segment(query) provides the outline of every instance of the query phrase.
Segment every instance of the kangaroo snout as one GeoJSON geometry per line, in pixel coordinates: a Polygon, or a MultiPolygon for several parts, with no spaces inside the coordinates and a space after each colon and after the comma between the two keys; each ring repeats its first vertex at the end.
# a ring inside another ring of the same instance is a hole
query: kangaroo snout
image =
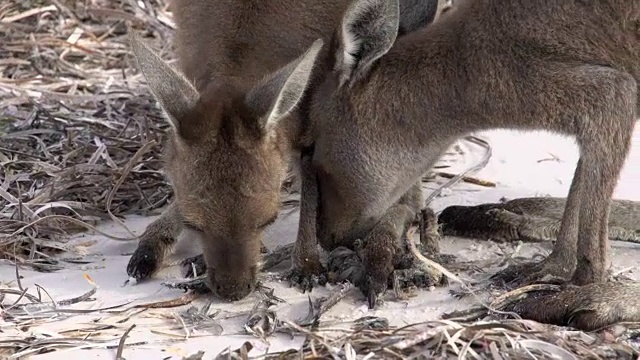
{"type": "Polygon", "coordinates": [[[215,289],[215,293],[221,298],[228,301],[237,301],[242,299],[249,295],[255,288],[256,281],[254,275],[244,276],[239,276],[230,274],[226,275],[220,274],[221,275],[214,274],[210,280],[211,288],[215,289]]]}

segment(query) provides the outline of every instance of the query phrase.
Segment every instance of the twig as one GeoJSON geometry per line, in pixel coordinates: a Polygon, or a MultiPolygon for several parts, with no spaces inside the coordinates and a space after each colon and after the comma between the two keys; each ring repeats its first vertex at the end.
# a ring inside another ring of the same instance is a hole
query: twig
{"type": "Polygon", "coordinates": [[[133,306],[133,308],[169,308],[181,306],[189,304],[200,295],[196,292],[190,292],[178,298],[170,300],[141,304],[133,306]]]}
{"type": "MultiPolygon", "coordinates": [[[[461,179],[462,181],[473,184],[486,187],[496,187],[496,184],[493,182],[476,178],[474,177],[467,176],[463,176],[461,179]]],[[[455,178],[456,174],[453,174],[445,172],[437,172],[436,175],[442,177],[450,179],[455,178]]]]}
{"type": "Polygon", "coordinates": [[[448,278],[458,283],[470,293],[478,302],[482,306],[492,313],[515,316],[517,315],[509,312],[505,312],[497,310],[490,305],[486,304],[469,285],[457,276],[449,271],[441,265],[423,256],[417,248],[413,240],[413,234],[417,228],[412,227],[408,233],[406,239],[409,248],[414,256],[427,267],[435,270],[443,274],[448,278]]]}
{"type": "Polygon", "coordinates": [[[136,236],[121,220],[114,216],[110,209],[114,194],[124,181],[127,175],[129,174],[136,163],[136,161],[152,147],[156,145],[156,142],[152,140],[152,141],[145,143],[134,155],[129,161],[126,165],[122,171],[122,174],[116,183],[116,184],[109,193],[107,200],[106,210],[113,221],[121,225],[127,232],[133,236],[136,236]]]}
{"type": "Polygon", "coordinates": [[[121,338],[118,344],[118,346],[116,354],[116,360],[125,360],[122,355],[123,353],[126,339],[131,330],[133,330],[136,326],[136,324],[133,324],[127,329],[121,338]]]}

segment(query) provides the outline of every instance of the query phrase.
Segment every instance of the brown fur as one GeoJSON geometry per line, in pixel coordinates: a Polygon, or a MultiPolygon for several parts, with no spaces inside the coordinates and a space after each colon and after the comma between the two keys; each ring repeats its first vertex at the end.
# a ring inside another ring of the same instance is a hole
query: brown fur
{"type": "MultiPolygon", "coordinates": [[[[288,157],[299,152],[299,133],[304,124],[291,121],[294,110],[304,112],[306,108],[297,106],[307,85],[317,52],[321,47],[321,42],[314,42],[317,38],[329,38],[349,3],[345,0],[267,0],[174,0],[171,4],[177,26],[175,42],[180,74],[164,63],[136,37],[132,35],[132,47],[151,90],[174,127],[166,148],[166,172],[174,187],[175,200],[167,211],[142,234],[138,248],[130,260],[127,270],[128,274],[138,279],[148,278],[157,270],[185,226],[194,229],[203,240],[204,255],[209,271],[209,282],[224,299],[239,299],[247,295],[254,286],[259,258],[262,230],[274,220],[278,212],[280,184],[287,169],[288,157]],[[272,132],[269,124],[277,120],[289,125],[272,132]],[[313,43],[315,48],[300,56],[313,43]]],[[[408,33],[428,23],[435,14],[435,0],[419,2],[404,0],[411,9],[403,23],[404,32],[408,33]]]]}
{"type": "Polygon", "coordinates": [[[355,238],[364,238],[364,248],[359,252],[368,274],[359,287],[370,295],[385,290],[395,253],[400,249],[399,236],[421,206],[416,184],[454,140],[469,133],[489,129],[546,130],[574,137],[580,148],[580,155],[553,253],[535,271],[530,279],[549,274],[572,280],[575,285],[605,282],[607,266],[607,221],[612,193],[628,153],[637,116],[640,45],[639,34],[640,2],[609,0],[598,1],[482,0],[456,1],[455,9],[432,25],[396,40],[397,2],[393,0],[359,0],[348,10],[329,47],[328,55],[323,57],[324,80],[313,86],[309,117],[312,123],[310,138],[314,140],[313,165],[317,180],[318,235],[320,243],[327,251],[342,245],[351,246],[355,238]]]}

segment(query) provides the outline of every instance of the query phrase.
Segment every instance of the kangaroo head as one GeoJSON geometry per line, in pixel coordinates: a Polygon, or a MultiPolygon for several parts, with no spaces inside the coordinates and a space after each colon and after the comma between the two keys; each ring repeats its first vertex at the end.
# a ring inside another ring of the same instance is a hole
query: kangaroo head
{"type": "Polygon", "coordinates": [[[322,41],[318,40],[299,58],[271,74],[248,91],[213,79],[205,90],[198,92],[190,81],[163,61],[135,35],[131,33],[130,41],[134,55],[151,91],[171,125],[171,132],[165,150],[165,171],[174,188],[175,201],[187,227],[197,231],[202,239],[210,286],[220,297],[231,300],[242,299],[254,289],[260,259],[261,235],[264,229],[275,220],[279,210],[281,181],[286,173],[290,139],[285,118],[289,117],[303,95],[322,41]]]}

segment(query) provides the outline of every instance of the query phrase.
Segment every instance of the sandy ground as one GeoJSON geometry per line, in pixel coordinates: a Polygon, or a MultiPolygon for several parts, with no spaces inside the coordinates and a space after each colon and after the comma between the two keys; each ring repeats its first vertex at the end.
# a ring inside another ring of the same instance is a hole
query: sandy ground
{"type": "MultiPolygon", "coordinates": [[[[109,314],[99,313],[52,318],[50,322],[30,327],[24,332],[11,324],[0,321],[3,337],[40,333],[55,337],[67,330],[98,323],[113,325],[102,333],[108,338],[112,334],[111,349],[72,349],[34,356],[34,359],[114,358],[118,341],[123,332],[133,324],[137,324],[126,343],[146,341],[145,345],[125,348],[124,355],[127,359],[178,359],[201,350],[205,352],[205,358],[211,358],[229,346],[235,349],[248,340],[255,345],[251,355],[299,347],[303,338],[270,337],[268,344],[253,336],[243,334],[242,326],[247,315],[221,319],[227,315],[251,309],[258,299],[256,294],[241,301],[231,304],[212,299],[199,299],[189,305],[171,309],[151,309],[137,314],[133,311],[109,314]],[[194,332],[187,340],[175,313],[182,314],[191,306],[199,308],[212,301],[211,310],[222,310],[217,317],[219,326],[208,330],[215,332],[223,330],[220,336],[208,335],[204,332],[194,332]]],[[[500,131],[479,134],[490,141],[493,148],[493,156],[487,167],[473,176],[499,183],[494,189],[462,183],[443,193],[432,205],[436,211],[453,204],[474,204],[497,201],[503,196],[509,198],[541,195],[566,196],[577,159],[577,146],[568,139],[542,133],[519,134],[512,132],[500,131]]],[[[110,240],[97,235],[84,235],[72,240],[75,247],[86,252],[85,258],[92,259],[93,263],[86,265],[69,264],[67,269],[53,273],[40,273],[21,268],[22,282],[34,294],[34,283],[43,286],[55,300],[81,295],[92,287],[82,275],[87,274],[100,286],[93,301],[76,305],[72,308],[100,308],[132,301],[131,305],[181,297],[183,292],[162,287],[161,282],[179,276],[179,266],[167,267],[152,280],[140,284],[123,286],[126,279],[126,265],[136,246],[136,241],[125,242],[110,240]]],[[[363,298],[354,291],[323,317],[324,321],[346,322],[367,315],[387,317],[394,326],[438,318],[442,313],[471,306],[473,299],[457,300],[450,296],[446,287],[431,291],[423,290],[415,297],[405,301],[395,301],[391,298],[374,311],[368,311],[363,298]]],[[[454,254],[461,260],[471,260],[491,257],[504,246],[489,242],[446,237],[441,245],[443,252],[454,254]]],[[[637,187],[640,171],[640,129],[636,129],[633,149],[615,193],[616,198],[640,201],[640,191],[637,187]]],[[[279,316],[293,320],[306,315],[308,297],[282,283],[268,283],[277,296],[287,301],[278,307],[279,316]]],[[[269,249],[295,240],[298,216],[294,213],[269,227],[265,241],[269,249]]],[[[631,277],[638,278],[634,260],[640,253],[640,249],[627,244],[613,243],[613,264],[616,269],[630,268],[631,277]]],[[[448,159],[455,166],[447,171],[458,172],[475,163],[482,155],[482,148],[470,144],[462,155],[448,159]]],[[[177,252],[170,261],[196,253],[198,244],[185,233],[177,252]]],[[[126,225],[138,235],[156,217],[131,217],[126,225]]],[[[14,265],[0,262],[0,281],[15,287],[14,265]]],[[[116,236],[127,236],[127,232],[117,224],[104,224],[100,229],[116,236]]],[[[312,298],[327,294],[328,288],[318,288],[311,293],[312,298]]],[[[425,195],[436,185],[430,183],[425,195]]],[[[523,251],[532,252],[533,248],[529,246],[523,251]]]]}

